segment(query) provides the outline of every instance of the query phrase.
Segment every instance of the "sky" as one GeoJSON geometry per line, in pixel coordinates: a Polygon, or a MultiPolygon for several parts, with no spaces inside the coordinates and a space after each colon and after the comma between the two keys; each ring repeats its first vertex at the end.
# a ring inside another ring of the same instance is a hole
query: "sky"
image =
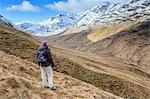
{"type": "Polygon", "coordinates": [[[47,19],[59,14],[74,13],[78,13],[84,11],[85,11],[92,8],[97,5],[105,1],[108,1],[114,3],[122,3],[128,1],[126,0],[0,0],[0,14],[11,21],[16,24],[17,23],[21,22],[26,21],[34,23],[37,23],[42,20],[47,19]]]}

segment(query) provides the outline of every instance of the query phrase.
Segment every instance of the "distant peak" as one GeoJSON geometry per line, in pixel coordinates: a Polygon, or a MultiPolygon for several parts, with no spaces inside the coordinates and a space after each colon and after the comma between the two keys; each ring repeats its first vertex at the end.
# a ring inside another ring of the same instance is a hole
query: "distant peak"
{"type": "Polygon", "coordinates": [[[115,5],[119,5],[116,3],[116,4],[106,1],[104,2],[103,2],[91,9],[91,11],[96,12],[94,13],[98,13],[105,12],[113,6],[115,5]]]}

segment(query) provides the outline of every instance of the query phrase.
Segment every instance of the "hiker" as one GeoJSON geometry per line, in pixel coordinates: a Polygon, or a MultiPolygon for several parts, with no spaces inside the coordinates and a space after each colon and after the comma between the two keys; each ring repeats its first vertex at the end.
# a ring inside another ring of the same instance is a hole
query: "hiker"
{"type": "Polygon", "coordinates": [[[55,86],[54,88],[53,79],[53,71],[52,67],[54,67],[54,65],[51,54],[50,49],[48,47],[48,42],[47,41],[43,41],[42,44],[42,45],[38,50],[37,56],[38,60],[38,63],[40,68],[42,80],[43,87],[53,90],[57,89],[56,88],[55,86]],[[47,79],[48,77],[48,81],[47,79]]]}

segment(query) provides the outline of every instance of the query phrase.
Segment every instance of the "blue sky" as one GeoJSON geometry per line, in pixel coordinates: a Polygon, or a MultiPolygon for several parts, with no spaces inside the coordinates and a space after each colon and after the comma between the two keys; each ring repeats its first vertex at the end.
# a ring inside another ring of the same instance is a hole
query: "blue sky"
{"type": "Polygon", "coordinates": [[[47,19],[58,14],[67,13],[77,13],[91,8],[97,5],[102,2],[107,1],[109,1],[115,3],[121,2],[125,2],[128,0],[0,0],[0,14],[2,15],[13,22],[16,23],[24,21],[28,21],[36,23],[41,20],[47,19]]]}

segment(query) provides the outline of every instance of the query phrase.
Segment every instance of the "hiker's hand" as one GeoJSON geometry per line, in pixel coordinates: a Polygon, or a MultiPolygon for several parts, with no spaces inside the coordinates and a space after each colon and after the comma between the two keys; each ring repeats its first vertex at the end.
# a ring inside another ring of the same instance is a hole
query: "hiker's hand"
{"type": "Polygon", "coordinates": [[[55,67],[54,63],[52,63],[52,67],[55,67]]]}

